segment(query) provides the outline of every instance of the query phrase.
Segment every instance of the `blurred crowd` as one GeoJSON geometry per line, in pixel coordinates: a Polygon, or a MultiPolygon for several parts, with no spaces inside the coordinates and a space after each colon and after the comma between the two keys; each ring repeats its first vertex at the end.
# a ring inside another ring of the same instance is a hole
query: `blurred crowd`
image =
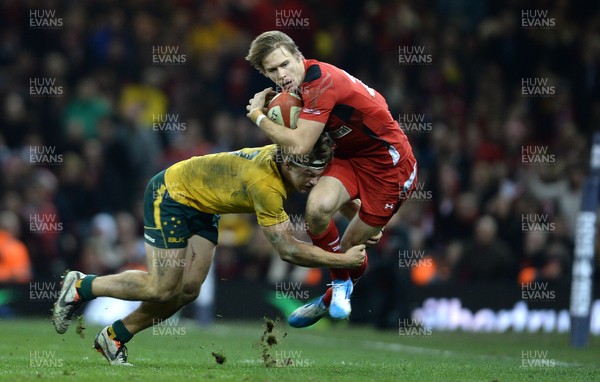
{"type": "MultiPolygon", "coordinates": [[[[154,173],[191,156],[270,143],[245,117],[245,106],[253,94],[271,84],[244,61],[251,39],[265,30],[280,29],[295,39],[306,57],[332,62],[384,94],[392,114],[405,127],[419,163],[419,186],[387,228],[379,245],[369,251],[372,272],[383,272],[373,281],[393,290],[403,259],[412,284],[503,280],[513,282],[568,279],[582,186],[588,171],[591,135],[600,122],[600,15],[597,3],[580,1],[529,1],[526,8],[548,11],[541,19],[553,19],[553,26],[524,28],[521,1],[442,0],[298,1],[230,0],[30,1],[7,0],[1,6],[0,62],[0,264],[11,247],[20,253],[14,273],[0,273],[0,282],[53,278],[68,267],[99,275],[145,264],[141,200],[146,183],[154,173]],[[523,89],[523,78],[545,79],[552,91],[545,96],[528,96],[523,89]],[[410,64],[398,58],[408,48],[422,47],[426,63],[410,64]]],[[[278,281],[292,276],[315,284],[328,278],[311,271],[292,269],[278,261],[250,215],[224,216],[215,268],[219,278],[278,281]]],[[[303,197],[292,197],[287,208],[297,223],[297,237],[302,237],[303,197]]]]}

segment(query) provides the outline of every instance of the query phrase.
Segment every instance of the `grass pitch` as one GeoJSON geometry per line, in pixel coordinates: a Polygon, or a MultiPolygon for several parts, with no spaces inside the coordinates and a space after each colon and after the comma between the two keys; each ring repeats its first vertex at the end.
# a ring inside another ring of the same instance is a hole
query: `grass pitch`
{"type": "Polygon", "coordinates": [[[340,323],[301,330],[291,328],[279,321],[272,331],[268,331],[264,322],[222,322],[210,327],[197,327],[193,322],[185,321],[172,322],[165,326],[152,328],[140,333],[128,344],[130,361],[135,367],[111,367],[92,347],[93,339],[100,327],[85,328],[84,339],[76,331],[76,321],[65,335],[56,334],[50,320],[19,320],[0,320],[0,351],[1,357],[0,380],[15,381],[59,380],[64,381],[162,381],[166,380],[225,381],[491,381],[600,381],[600,338],[592,338],[587,349],[573,349],[568,346],[568,336],[553,334],[485,334],[426,332],[415,335],[400,335],[399,331],[382,331],[340,323]]]}

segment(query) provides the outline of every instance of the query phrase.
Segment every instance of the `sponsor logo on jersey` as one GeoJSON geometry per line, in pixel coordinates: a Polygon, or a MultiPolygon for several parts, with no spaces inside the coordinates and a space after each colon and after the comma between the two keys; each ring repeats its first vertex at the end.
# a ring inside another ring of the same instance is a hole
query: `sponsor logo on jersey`
{"type": "Polygon", "coordinates": [[[350,133],[353,130],[349,127],[344,125],[343,124],[340,128],[329,133],[332,138],[334,139],[338,139],[350,133]]]}
{"type": "Polygon", "coordinates": [[[145,239],[153,243],[155,243],[155,239],[154,239],[147,234],[145,233],[144,235],[145,239]]]}
{"type": "Polygon", "coordinates": [[[321,114],[320,110],[311,108],[305,108],[307,107],[303,108],[303,112],[310,114],[316,115],[320,115],[321,114]]]}
{"type": "Polygon", "coordinates": [[[180,237],[168,237],[167,240],[168,243],[183,243],[185,239],[186,238],[180,237]]]}

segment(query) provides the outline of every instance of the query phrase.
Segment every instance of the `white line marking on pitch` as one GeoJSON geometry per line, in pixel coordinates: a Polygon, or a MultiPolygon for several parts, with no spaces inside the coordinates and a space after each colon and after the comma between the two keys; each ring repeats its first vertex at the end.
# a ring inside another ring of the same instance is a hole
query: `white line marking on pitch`
{"type": "MultiPolygon", "coordinates": [[[[492,356],[492,355],[464,353],[448,350],[393,343],[378,341],[366,341],[359,341],[362,346],[376,350],[385,350],[395,352],[402,352],[418,354],[440,355],[449,357],[454,356],[458,357],[463,356],[467,357],[474,356],[481,359],[492,360],[502,359],[515,361],[516,363],[520,363],[521,358],[513,357],[504,355],[492,356]]],[[[555,360],[554,359],[555,365],[569,367],[578,367],[582,364],[555,360]]],[[[311,342],[327,342],[330,340],[324,338],[312,335],[304,335],[304,337],[310,337],[311,342]]]]}
{"type": "MultiPolygon", "coordinates": [[[[423,354],[423,353],[428,354],[448,356],[473,356],[473,354],[463,353],[447,350],[406,345],[393,343],[389,343],[378,341],[362,341],[362,344],[367,347],[380,350],[387,350],[399,352],[405,352],[423,354]]],[[[499,359],[514,360],[519,360],[520,358],[508,356],[494,356],[482,354],[475,354],[476,358],[495,360],[499,359]]],[[[554,363],[559,366],[576,367],[581,366],[581,364],[554,360],[554,363]]]]}
{"type": "MultiPolygon", "coordinates": [[[[421,354],[440,355],[448,357],[456,356],[458,357],[463,356],[467,357],[474,356],[481,359],[492,360],[504,359],[514,361],[520,365],[521,358],[504,355],[492,356],[492,355],[464,353],[448,350],[409,345],[379,341],[370,341],[366,340],[359,343],[366,347],[378,350],[385,350],[393,352],[403,352],[417,354],[421,354]]],[[[325,338],[313,334],[303,333],[299,338],[310,341],[313,344],[317,343],[324,344],[330,344],[330,338],[325,338]]],[[[579,367],[583,364],[561,361],[555,359],[554,360],[556,366],[573,367],[579,367]]],[[[223,330],[223,333],[213,333],[217,335],[230,335],[229,330],[223,330]]],[[[254,336],[254,329],[248,329],[248,335],[254,336]]],[[[345,341],[340,338],[336,338],[336,341],[345,341]]]]}

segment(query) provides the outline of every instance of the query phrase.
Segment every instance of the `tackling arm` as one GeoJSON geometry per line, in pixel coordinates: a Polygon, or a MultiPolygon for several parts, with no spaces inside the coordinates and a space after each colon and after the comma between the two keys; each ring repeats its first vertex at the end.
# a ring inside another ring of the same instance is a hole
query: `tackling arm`
{"type": "Polygon", "coordinates": [[[324,251],[320,248],[311,244],[304,242],[293,237],[289,220],[288,221],[268,227],[262,227],[263,232],[279,254],[280,258],[284,261],[301,266],[310,267],[347,268],[352,268],[360,266],[363,262],[365,257],[365,245],[358,245],[351,248],[343,254],[324,251]]]}

